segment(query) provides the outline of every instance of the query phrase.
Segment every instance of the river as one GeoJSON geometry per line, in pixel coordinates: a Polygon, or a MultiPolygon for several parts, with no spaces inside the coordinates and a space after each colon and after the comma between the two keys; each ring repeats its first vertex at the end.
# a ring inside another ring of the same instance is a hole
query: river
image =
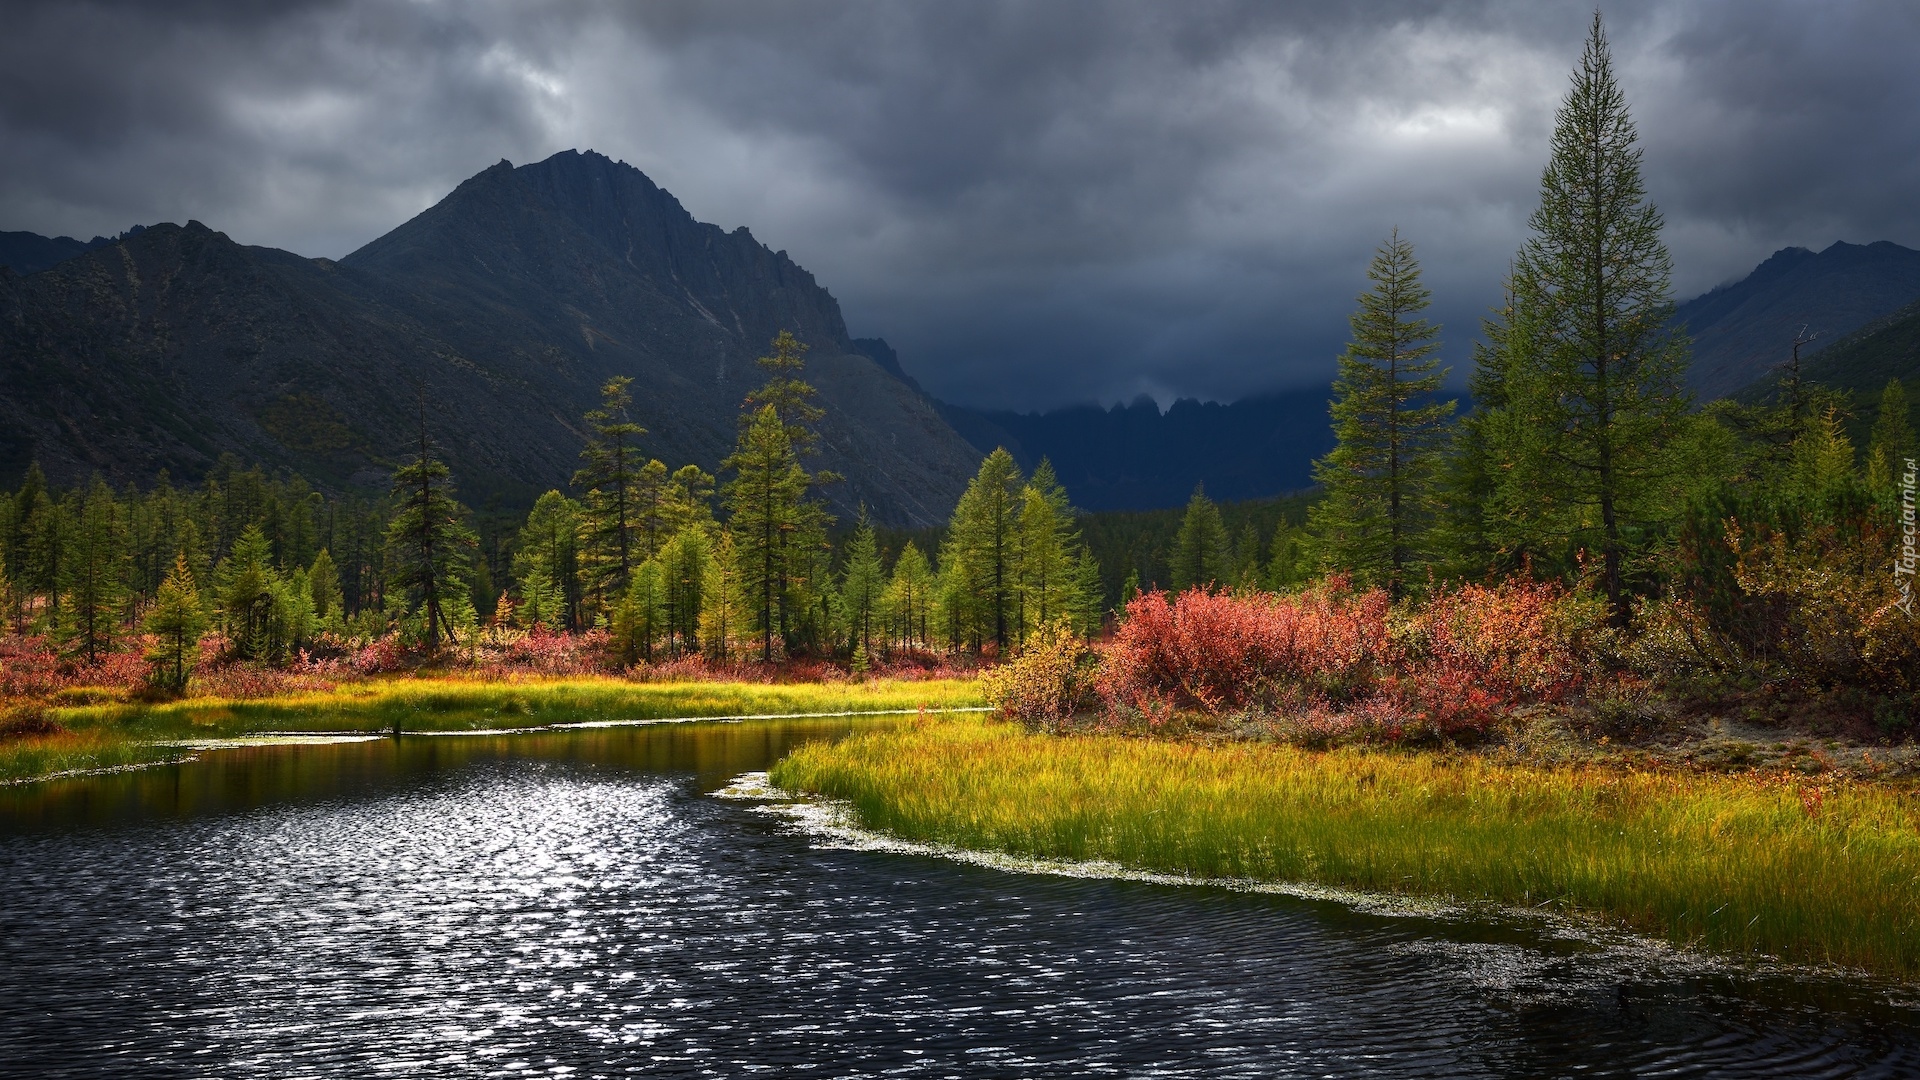
{"type": "Polygon", "coordinates": [[[1361,911],[1338,903],[1204,887],[1015,873],[922,855],[836,847],[753,805],[710,794],[806,740],[844,734],[850,721],[782,720],[218,750],[177,766],[0,788],[0,1075],[316,1077],[616,1076],[1847,1076],[1920,1076],[1920,1005],[1902,988],[1832,977],[1722,970],[1659,950],[1597,945],[1544,927],[1361,911]]]}

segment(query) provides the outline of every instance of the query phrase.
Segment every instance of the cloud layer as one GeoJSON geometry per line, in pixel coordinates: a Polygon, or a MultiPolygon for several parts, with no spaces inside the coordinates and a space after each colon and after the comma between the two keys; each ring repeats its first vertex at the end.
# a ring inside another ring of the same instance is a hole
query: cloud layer
{"type": "MultiPolygon", "coordinates": [[[[647,2],[14,3],[6,4],[0,63],[0,228],[88,236],[153,221],[198,218],[242,241],[337,257],[391,228],[488,164],[589,147],[639,166],[701,218],[783,247],[839,296],[855,334],[887,336],[930,390],[957,402],[1027,408],[1149,394],[1219,398],[1326,381],[1371,249],[1395,226],[1416,243],[1458,366],[1530,212],[1551,121],[1591,10],[1577,3],[1278,4],[1227,0],[937,4],[647,2]]],[[[1920,247],[1920,112],[1915,111],[1920,10],[1895,3],[1723,3],[1606,8],[1620,72],[1645,140],[1649,189],[1666,214],[1682,297],[1740,275],[1777,247],[1886,239],[1920,247]]]]}

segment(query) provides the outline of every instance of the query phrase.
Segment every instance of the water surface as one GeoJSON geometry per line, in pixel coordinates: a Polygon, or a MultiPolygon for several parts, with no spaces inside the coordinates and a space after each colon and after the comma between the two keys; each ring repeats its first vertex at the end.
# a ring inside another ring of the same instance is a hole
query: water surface
{"type": "Polygon", "coordinates": [[[1603,948],[1520,928],[1357,913],[1337,904],[1216,889],[1014,874],[922,856],[822,848],[778,817],[706,794],[808,739],[838,736],[855,721],[688,725],[219,751],[182,765],[0,790],[0,1074],[30,1076],[1175,1076],[1909,1076],[1920,1074],[1920,1012],[1891,986],[1707,971],[1657,952],[1603,948]]]}

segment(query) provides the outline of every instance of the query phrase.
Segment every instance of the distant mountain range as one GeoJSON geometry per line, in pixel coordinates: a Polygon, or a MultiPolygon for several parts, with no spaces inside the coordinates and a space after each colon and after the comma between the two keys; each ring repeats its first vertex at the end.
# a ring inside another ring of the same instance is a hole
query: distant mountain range
{"type": "MultiPolygon", "coordinates": [[[[580,420],[606,376],[631,374],[648,454],[714,469],[731,444],[741,399],[761,378],[752,363],[779,329],[792,329],[812,347],[808,369],[828,409],[820,464],[848,477],[830,495],[843,514],[865,503],[882,522],[908,527],[943,522],[982,454],[1004,444],[1027,469],[1048,457],[1077,505],[1094,511],[1179,506],[1198,484],[1224,502],[1263,497],[1308,487],[1312,461],[1332,446],[1325,387],[1260,395],[1226,405],[1180,399],[1163,413],[1151,400],[1027,413],[966,408],[929,399],[885,340],[850,338],[835,299],[782,252],[769,251],[747,232],[701,224],[636,168],[572,150],[518,169],[505,161],[469,179],[437,205],[338,262],[238,244],[198,223],[156,226],[89,241],[0,232],[0,482],[37,458],[60,483],[99,471],[118,482],[149,480],[161,467],[192,478],[225,452],[341,487],[377,488],[410,439],[422,387],[431,403],[428,424],[447,449],[469,499],[519,505],[569,478],[583,439],[580,420]]],[[[1815,338],[1803,352],[1807,376],[1855,390],[1857,408],[1870,411],[1887,377],[1920,375],[1920,252],[1887,242],[1778,251],[1746,277],[1681,304],[1675,314],[1695,340],[1691,381],[1699,399],[1761,396],[1803,325],[1815,338]]]]}
{"type": "Polygon", "coordinates": [[[583,443],[581,419],[609,375],[634,377],[635,419],[650,429],[643,450],[674,465],[693,461],[713,471],[732,445],[742,398],[764,378],[753,361],[784,328],[811,346],[807,370],[827,410],[818,465],[847,477],[828,492],[843,514],[864,503],[881,522],[909,526],[944,522],[979,458],[921,393],[853,349],[836,300],[782,252],[769,251],[747,232],[701,224],[639,171],[594,153],[567,152],[518,169],[504,161],[466,181],[437,205],[338,262],[238,244],[199,223],[152,226],[25,276],[0,268],[0,468],[15,474],[35,456],[57,481],[73,483],[98,470],[117,482],[148,482],[162,468],[193,477],[223,454],[297,470],[321,483],[375,489],[414,436],[419,398],[469,500],[524,504],[549,487],[565,487],[583,443]]]}
{"type": "Polygon", "coordinates": [[[1722,286],[1678,306],[1675,317],[1691,333],[1694,355],[1689,381],[1701,401],[1730,395],[1764,378],[1771,369],[1791,358],[1793,338],[1804,328],[1813,340],[1800,351],[1804,362],[1836,341],[1920,299],[1920,252],[1884,241],[1865,245],[1837,243],[1818,253],[1794,246],[1776,252],[1742,280],[1722,286]]]}
{"type": "Polygon", "coordinates": [[[1328,416],[1328,390],[1316,388],[1247,398],[1228,405],[1181,398],[1164,412],[1148,397],[1106,409],[1089,405],[1037,413],[974,410],[941,404],[942,415],[979,450],[1005,445],[1027,471],[1047,457],[1077,506],[1090,510],[1144,510],[1182,505],[1201,484],[1213,500],[1236,501],[1265,497],[1310,487],[1312,461],[1326,453],[1334,443],[1328,416]]]}

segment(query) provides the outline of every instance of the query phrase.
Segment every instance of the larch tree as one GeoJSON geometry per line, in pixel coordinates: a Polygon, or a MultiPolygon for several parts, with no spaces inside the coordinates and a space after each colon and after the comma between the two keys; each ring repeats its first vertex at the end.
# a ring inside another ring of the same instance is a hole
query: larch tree
{"type": "Polygon", "coordinates": [[[734,659],[748,622],[747,597],[742,585],[741,562],[730,530],[721,530],[714,541],[711,561],[703,578],[699,622],[700,643],[707,656],[723,663],[734,659]]]}
{"type": "Polygon", "coordinates": [[[448,466],[436,456],[424,422],[424,405],[416,456],[392,474],[392,495],[395,507],[387,532],[387,583],[407,591],[425,609],[425,641],[430,651],[438,648],[443,631],[449,641],[457,641],[453,612],[466,600],[472,553],[478,541],[466,524],[466,509],[456,500],[448,466]]]}
{"type": "Polygon", "coordinates": [[[1082,578],[1077,569],[1084,555],[1068,498],[1048,460],[1042,460],[1023,489],[1019,523],[1021,640],[1065,617],[1073,619],[1077,630],[1083,627],[1082,578]]]}
{"type": "Polygon", "coordinates": [[[1309,524],[1324,561],[1332,568],[1348,571],[1363,585],[1386,587],[1393,596],[1403,595],[1416,564],[1424,560],[1426,534],[1432,518],[1436,467],[1455,402],[1433,400],[1446,374],[1438,366],[1437,328],[1419,315],[1431,302],[1411,246],[1394,231],[1376,252],[1366,274],[1373,286],[1358,298],[1358,308],[1350,318],[1352,339],[1339,360],[1330,412],[1336,437],[1335,449],[1315,464],[1315,479],[1325,487],[1326,497],[1311,510],[1309,524]]]}
{"type": "Polygon", "coordinates": [[[858,662],[864,664],[873,656],[876,632],[883,632],[884,597],[886,588],[886,579],[874,531],[863,506],[854,532],[847,545],[845,566],[839,592],[851,651],[858,662]]]}
{"type": "Polygon", "coordinates": [[[1502,471],[1495,498],[1510,545],[1566,544],[1571,550],[1598,550],[1601,579],[1614,625],[1625,627],[1631,617],[1628,557],[1659,528],[1676,519],[1683,507],[1690,397],[1683,381],[1689,355],[1686,339],[1671,325],[1670,259],[1661,239],[1662,217],[1646,196],[1636,131],[1614,73],[1602,22],[1596,13],[1571,89],[1558,110],[1538,207],[1529,220],[1531,234],[1516,258],[1513,278],[1516,325],[1525,340],[1509,340],[1501,358],[1508,416],[1490,425],[1502,471]]]}
{"type": "Polygon", "coordinates": [[[937,580],[930,561],[916,544],[909,540],[896,559],[885,597],[887,614],[894,642],[903,648],[926,647],[930,645],[937,580]]]}
{"type": "Polygon", "coordinates": [[[176,554],[174,566],[164,579],[145,618],[144,628],[155,640],[146,658],[149,666],[149,681],[157,687],[175,694],[184,691],[198,657],[199,642],[208,622],[185,553],[176,554]]]}
{"type": "Polygon", "coordinates": [[[636,446],[646,430],[630,419],[632,378],[617,375],[602,385],[600,406],[584,415],[590,433],[581,454],[582,465],[571,481],[583,494],[581,514],[580,561],[587,590],[604,609],[620,602],[633,567],[646,556],[641,537],[642,487],[647,462],[636,446]]]}
{"type": "Polygon", "coordinates": [[[66,551],[59,564],[59,591],[62,601],[56,623],[57,637],[69,652],[93,664],[112,648],[126,596],[124,532],[112,490],[96,475],[67,538],[66,551]]]}
{"type": "Polygon", "coordinates": [[[996,448],[984,461],[955,508],[940,560],[943,574],[948,578],[955,625],[961,637],[977,649],[990,639],[1003,655],[1018,633],[1019,531],[1022,482],[1019,467],[1005,448],[996,448]]]}
{"type": "Polygon", "coordinates": [[[1903,474],[1905,461],[1916,455],[1916,443],[1911,421],[1910,405],[1902,381],[1892,377],[1883,390],[1879,403],[1878,414],[1870,432],[1866,468],[1868,482],[1877,497],[1886,498],[1892,492],[1896,478],[1903,474]]]}
{"type": "Polygon", "coordinates": [[[753,632],[760,638],[760,659],[771,662],[780,654],[795,613],[794,580],[802,546],[817,541],[823,515],[805,499],[811,479],[799,461],[794,445],[773,404],[763,406],[742,434],[735,450],[722,465],[734,474],[725,487],[724,498],[729,511],[728,527],[738,563],[740,585],[747,601],[753,632]]]}
{"type": "Polygon", "coordinates": [[[1232,544],[1217,506],[1205,495],[1203,487],[1197,486],[1188,504],[1169,559],[1170,585],[1175,593],[1198,587],[1205,588],[1232,581],[1233,565],[1232,544]]]}
{"type": "Polygon", "coordinates": [[[514,548],[512,571],[519,588],[522,620],[550,628],[581,629],[584,594],[579,561],[579,539],[582,529],[582,507],[555,489],[540,495],[519,532],[514,548]],[[528,605],[533,605],[533,614],[528,613],[528,605]]]}

